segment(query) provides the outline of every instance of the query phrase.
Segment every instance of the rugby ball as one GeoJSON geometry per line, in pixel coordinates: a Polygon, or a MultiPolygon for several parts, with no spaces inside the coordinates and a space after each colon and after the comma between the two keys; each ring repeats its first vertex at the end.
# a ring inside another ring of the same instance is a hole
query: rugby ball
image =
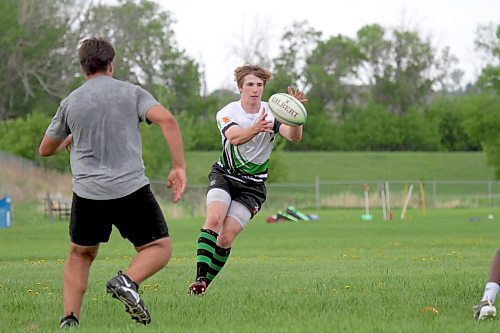
{"type": "Polygon", "coordinates": [[[276,93],[271,96],[268,101],[269,106],[272,113],[277,120],[282,123],[288,125],[296,127],[304,124],[307,118],[307,112],[303,104],[299,100],[292,96],[288,94],[284,93],[276,93]]]}

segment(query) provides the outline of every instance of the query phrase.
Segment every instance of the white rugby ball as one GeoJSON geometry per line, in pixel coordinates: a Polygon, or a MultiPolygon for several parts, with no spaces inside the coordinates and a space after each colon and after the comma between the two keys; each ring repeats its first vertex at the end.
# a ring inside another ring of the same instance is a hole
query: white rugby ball
{"type": "Polygon", "coordinates": [[[307,112],[303,104],[299,100],[292,96],[288,94],[284,93],[276,93],[271,96],[268,101],[269,106],[272,113],[278,121],[284,124],[297,127],[304,124],[307,118],[307,112]]]}

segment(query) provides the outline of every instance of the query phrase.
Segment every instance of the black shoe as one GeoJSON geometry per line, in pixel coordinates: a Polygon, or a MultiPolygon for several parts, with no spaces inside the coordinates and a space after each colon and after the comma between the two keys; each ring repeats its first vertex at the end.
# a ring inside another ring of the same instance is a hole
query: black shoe
{"type": "Polygon", "coordinates": [[[108,281],[106,286],[107,292],[111,294],[113,298],[120,300],[125,306],[126,312],[130,314],[131,318],[144,325],[148,324],[152,321],[150,315],[144,303],[141,299],[138,292],[138,287],[136,283],[132,281],[129,277],[125,275],[120,271],[118,275],[108,281]]]}
{"type": "Polygon", "coordinates": [[[189,286],[189,290],[188,291],[190,295],[198,295],[203,296],[208,286],[207,280],[204,278],[198,278],[196,281],[189,286]]]}
{"type": "Polygon", "coordinates": [[[72,311],[70,314],[62,318],[60,322],[60,328],[62,329],[66,328],[77,327],[79,326],[79,322],[77,318],[74,315],[72,311]]]}

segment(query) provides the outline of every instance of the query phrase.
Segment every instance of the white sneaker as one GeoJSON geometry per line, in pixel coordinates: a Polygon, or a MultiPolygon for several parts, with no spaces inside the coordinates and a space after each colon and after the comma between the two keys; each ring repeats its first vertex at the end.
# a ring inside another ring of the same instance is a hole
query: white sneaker
{"type": "Polygon", "coordinates": [[[493,304],[488,298],[487,300],[483,301],[477,305],[473,307],[473,315],[474,319],[479,320],[483,320],[489,318],[494,318],[496,315],[496,308],[493,304]]]}

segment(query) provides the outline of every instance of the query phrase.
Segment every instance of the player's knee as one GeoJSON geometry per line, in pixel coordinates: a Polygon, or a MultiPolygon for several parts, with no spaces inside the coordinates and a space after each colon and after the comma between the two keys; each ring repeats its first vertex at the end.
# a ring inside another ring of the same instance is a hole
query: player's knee
{"type": "Polygon", "coordinates": [[[209,229],[217,232],[222,224],[223,220],[223,217],[213,213],[207,215],[204,225],[204,229],[209,229]]]}
{"type": "Polygon", "coordinates": [[[97,248],[91,248],[87,247],[75,246],[74,245],[70,247],[69,257],[72,259],[81,260],[83,260],[92,263],[95,259],[97,255],[97,248]]]}
{"type": "Polygon", "coordinates": [[[172,251],[172,247],[171,243],[170,238],[166,238],[161,240],[155,245],[157,247],[158,255],[158,259],[160,263],[164,266],[167,264],[171,257],[172,251]]]}
{"type": "Polygon", "coordinates": [[[236,236],[236,235],[229,232],[222,232],[219,236],[217,240],[218,245],[223,248],[230,248],[236,236]]]}

